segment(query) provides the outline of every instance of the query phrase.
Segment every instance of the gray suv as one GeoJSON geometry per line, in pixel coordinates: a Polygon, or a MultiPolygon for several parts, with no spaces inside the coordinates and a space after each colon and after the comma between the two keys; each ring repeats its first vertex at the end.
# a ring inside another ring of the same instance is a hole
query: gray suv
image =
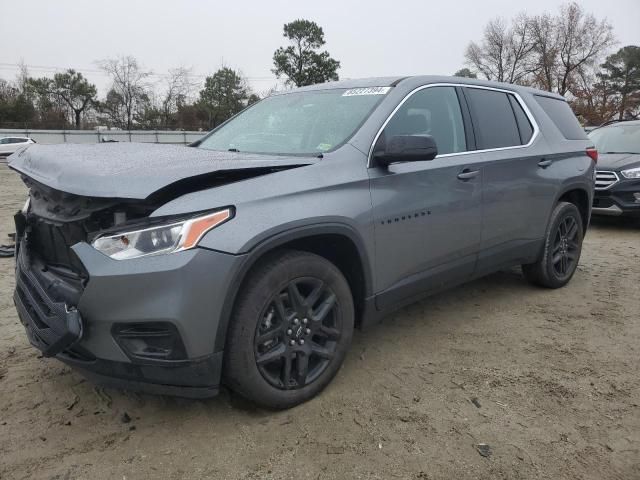
{"type": "Polygon", "coordinates": [[[213,396],[222,384],[260,405],[275,408],[291,407],[313,397],[331,381],[344,359],[355,327],[365,327],[394,309],[428,295],[509,266],[521,265],[526,279],[551,289],[565,285],[575,272],[593,202],[595,151],[562,96],[517,86],[457,78],[426,76],[356,80],[311,86],[271,96],[251,106],[189,147],[146,144],[34,145],[12,156],[10,166],[21,174],[30,191],[29,200],[16,218],[18,244],[14,302],[31,343],[49,357],[54,356],[106,385],[194,397],[213,396]]]}

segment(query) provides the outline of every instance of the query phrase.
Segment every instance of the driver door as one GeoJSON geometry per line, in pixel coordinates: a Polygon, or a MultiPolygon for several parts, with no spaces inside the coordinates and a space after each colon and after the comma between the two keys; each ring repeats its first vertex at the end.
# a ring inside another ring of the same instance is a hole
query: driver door
{"type": "Polygon", "coordinates": [[[448,86],[434,86],[421,89],[411,95],[390,118],[379,138],[379,142],[397,135],[432,135],[438,148],[438,156],[433,160],[394,163],[386,167],[372,165],[369,170],[375,227],[377,295],[376,302],[379,309],[390,307],[412,298],[468,279],[473,275],[479,249],[481,229],[482,154],[468,151],[474,146],[467,110],[462,108],[456,88],[448,86]]]}

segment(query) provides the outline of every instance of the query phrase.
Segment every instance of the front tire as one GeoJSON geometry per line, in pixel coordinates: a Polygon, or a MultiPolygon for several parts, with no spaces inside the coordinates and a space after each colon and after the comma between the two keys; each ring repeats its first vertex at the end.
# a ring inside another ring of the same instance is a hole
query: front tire
{"type": "Polygon", "coordinates": [[[536,285],[548,288],[560,288],[567,284],[574,274],[578,264],[581,252],[584,233],[581,214],[576,205],[566,202],[559,202],[552,213],[546,234],[543,250],[540,258],[534,264],[522,265],[523,274],[528,281],[536,285]]]}
{"type": "Polygon", "coordinates": [[[263,260],[253,269],[238,296],[229,328],[225,353],[224,380],[231,389],[253,402],[264,407],[278,409],[290,408],[312,398],[328,385],[340,368],[352,339],[354,324],[353,298],[347,281],[337,267],[322,257],[311,253],[298,251],[282,251],[263,260]]]}

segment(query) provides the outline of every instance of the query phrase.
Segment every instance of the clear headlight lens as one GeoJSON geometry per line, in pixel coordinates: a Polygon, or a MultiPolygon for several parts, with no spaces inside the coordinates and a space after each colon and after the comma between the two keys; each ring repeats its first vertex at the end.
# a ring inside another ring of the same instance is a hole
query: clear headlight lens
{"type": "Polygon", "coordinates": [[[636,168],[629,169],[627,170],[621,171],[621,173],[625,178],[632,179],[640,178],[640,167],[636,167],[636,168]]]}
{"type": "Polygon", "coordinates": [[[196,246],[204,234],[231,218],[232,214],[230,208],[210,214],[170,224],[157,226],[105,236],[98,237],[91,243],[94,248],[116,260],[121,260],[146,256],[170,253],[189,249],[196,246]]]}

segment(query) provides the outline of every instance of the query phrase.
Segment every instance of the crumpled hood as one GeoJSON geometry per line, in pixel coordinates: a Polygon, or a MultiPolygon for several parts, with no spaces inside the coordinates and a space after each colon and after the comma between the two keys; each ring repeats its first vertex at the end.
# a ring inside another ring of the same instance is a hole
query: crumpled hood
{"type": "Polygon", "coordinates": [[[313,157],[300,157],[221,152],[182,146],[135,143],[104,143],[100,144],[88,144],[32,145],[10,156],[9,167],[52,189],[83,196],[130,199],[145,199],[155,192],[176,182],[190,178],[219,172],[269,170],[276,168],[290,168],[312,164],[319,160],[313,157]]]}
{"type": "Polygon", "coordinates": [[[607,169],[623,170],[627,168],[631,168],[636,166],[640,166],[640,154],[606,154],[600,153],[598,156],[598,160],[597,169],[601,170],[609,168],[607,169]]]}

